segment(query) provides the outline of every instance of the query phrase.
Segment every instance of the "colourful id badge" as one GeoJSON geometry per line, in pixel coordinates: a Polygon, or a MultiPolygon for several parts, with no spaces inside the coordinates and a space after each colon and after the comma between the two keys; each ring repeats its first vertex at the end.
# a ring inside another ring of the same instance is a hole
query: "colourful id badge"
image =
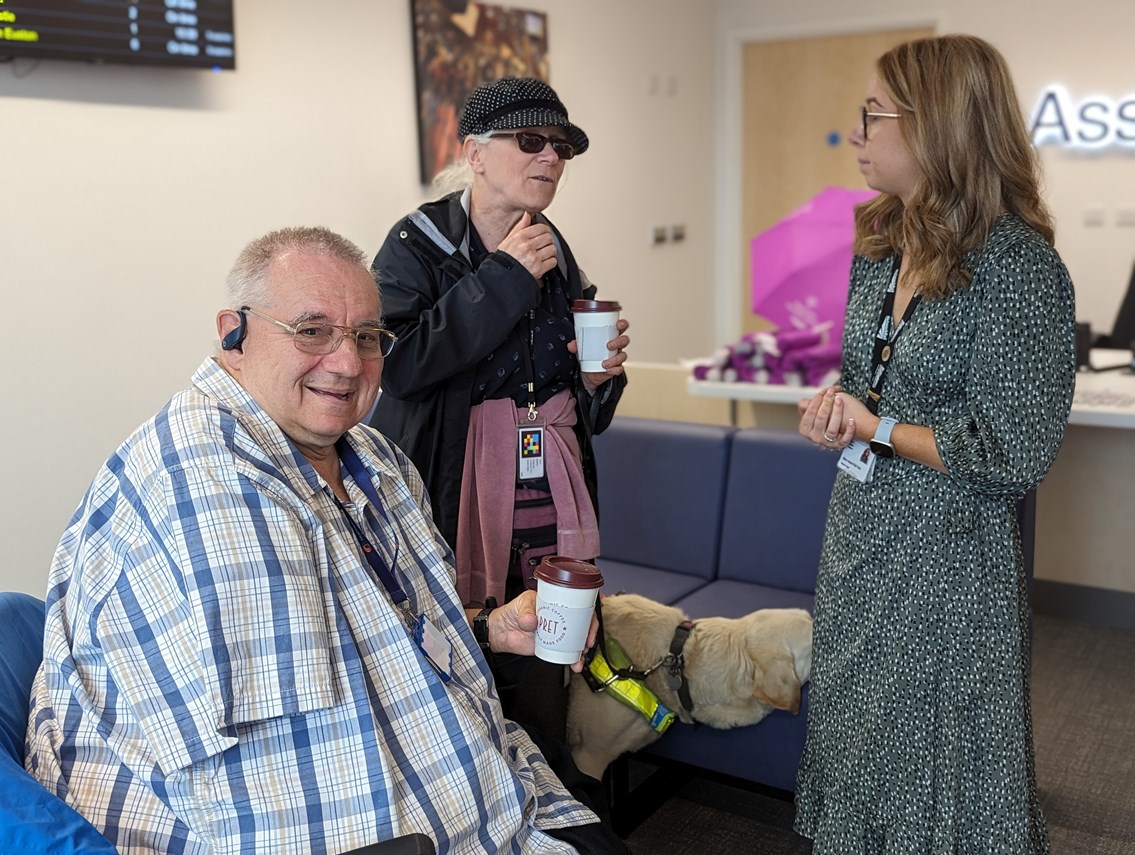
{"type": "Polygon", "coordinates": [[[544,427],[521,426],[518,430],[518,479],[522,481],[543,478],[545,473],[544,458],[544,427]]]}
{"type": "Polygon", "coordinates": [[[414,629],[414,639],[431,664],[441,677],[444,682],[450,681],[452,674],[452,646],[448,639],[429,621],[423,613],[418,619],[414,629]]]}
{"type": "Polygon", "coordinates": [[[853,441],[842,451],[837,467],[863,483],[871,483],[876,457],[867,442],[858,439],[853,441]]]}

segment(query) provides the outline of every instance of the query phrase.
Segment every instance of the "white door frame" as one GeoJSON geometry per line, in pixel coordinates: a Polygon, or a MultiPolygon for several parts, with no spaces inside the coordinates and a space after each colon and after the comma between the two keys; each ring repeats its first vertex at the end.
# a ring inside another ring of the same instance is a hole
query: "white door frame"
{"type": "Polygon", "coordinates": [[[928,28],[939,33],[940,14],[926,13],[904,16],[822,21],[818,23],[718,32],[718,85],[716,89],[715,248],[715,280],[713,330],[715,347],[736,341],[743,326],[737,313],[737,287],[741,271],[739,247],[745,239],[741,231],[742,210],[740,172],[742,167],[741,144],[741,120],[743,105],[743,49],[746,43],[855,34],[890,30],[928,28]]]}

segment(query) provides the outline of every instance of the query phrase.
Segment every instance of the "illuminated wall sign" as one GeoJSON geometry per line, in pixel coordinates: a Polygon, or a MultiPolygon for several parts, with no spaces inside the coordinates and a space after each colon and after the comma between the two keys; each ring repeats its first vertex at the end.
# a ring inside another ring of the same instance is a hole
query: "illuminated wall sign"
{"type": "Polygon", "coordinates": [[[1103,95],[1094,95],[1075,102],[1064,86],[1052,85],[1042,92],[1030,120],[1030,132],[1035,145],[1058,145],[1074,148],[1099,149],[1111,146],[1135,147],[1135,94],[1118,99],[1103,95]]]}

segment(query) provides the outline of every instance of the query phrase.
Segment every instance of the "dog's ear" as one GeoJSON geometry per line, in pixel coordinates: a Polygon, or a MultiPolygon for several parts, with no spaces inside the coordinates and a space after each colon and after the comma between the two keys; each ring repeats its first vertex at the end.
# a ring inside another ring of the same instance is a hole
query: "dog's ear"
{"type": "Polygon", "coordinates": [[[756,698],[771,707],[797,714],[800,708],[801,683],[796,674],[793,657],[787,652],[774,653],[762,650],[759,655],[752,655],[757,676],[754,692],[756,698]]]}

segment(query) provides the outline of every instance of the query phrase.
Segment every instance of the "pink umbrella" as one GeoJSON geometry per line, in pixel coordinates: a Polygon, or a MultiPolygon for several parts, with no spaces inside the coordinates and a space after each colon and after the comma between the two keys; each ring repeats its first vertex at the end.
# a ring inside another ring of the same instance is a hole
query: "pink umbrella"
{"type": "Polygon", "coordinates": [[[829,326],[829,340],[839,343],[842,333],[854,234],[854,206],[876,195],[875,191],[829,187],[751,241],[752,277],[752,311],[784,329],[811,329],[819,325],[829,326]]]}

